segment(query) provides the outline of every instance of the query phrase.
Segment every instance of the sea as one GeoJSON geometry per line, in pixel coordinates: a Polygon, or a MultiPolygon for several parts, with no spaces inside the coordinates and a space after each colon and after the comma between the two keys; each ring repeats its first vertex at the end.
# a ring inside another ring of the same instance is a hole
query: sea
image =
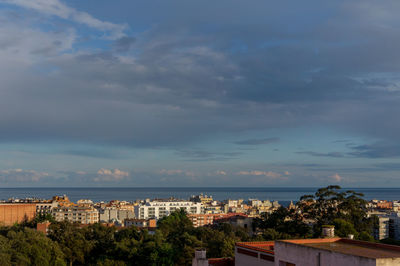
{"type": "MultiPolygon", "coordinates": [[[[94,188],[84,187],[48,187],[42,188],[36,187],[20,188],[0,188],[0,200],[6,200],[12,198],[32,198],[49,199],[57,195],[67,195],[71,201],[75,202],[80,199],[90,199],[95,202],[107,202],[113,200],[120,200],[131,201],[147,199],[165,199],[173,197],[180,199],[189,199],[192,195],[196,195],[200,194],[212,196],[214,200],[221,201],[227,199],[253,199],[277,201],[286,207],[291,201],[296,202],[301,196],[313,194],[319,189],[315,187],[98,187],[94,188]]],[[[364,199],[369,200],[375,199],[384,200],[400,200],[400,188],[342,188],[343,191],[349,190],[353,190],[364,194],[364,199]]]]}

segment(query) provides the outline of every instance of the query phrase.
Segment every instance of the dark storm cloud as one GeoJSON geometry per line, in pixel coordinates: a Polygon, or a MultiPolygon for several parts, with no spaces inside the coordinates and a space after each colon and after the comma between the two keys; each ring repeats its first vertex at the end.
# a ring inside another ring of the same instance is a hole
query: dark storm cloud
{"type": "Polygon", "coordinates": [[[298,154],[303,154],[312,156],[321,157],[329,157],[340,158],[346,156],[343,153],[339,152],[332,152],[324,153],[309,151],[304,151],[300,152],[295,152],[298,154]]]}
{"type": "MultiPolygon", "coordinates": [[[[239,133],[251,130],[305,126],[327,126],[389,140],[400,144],[400,124],[396,123],[400,109],[399,105],[400,57],[399,19],[396,12],[400,6],[395,0],[383,4],[370,1],[339,1],[327,4],[316,0],[309,4],[295,3],[288,9],[287,4],[261,1],[248,2],[230,1],[228,10],[225,1],[214,3],[212,8],[204,1],[185,3],[179,1],[179,6],[184,12],[164,12],[178,6],[178,2],[159,3],[158,11],[151,10],[155,24],[148,24],[146,14],[138,14],[138,19],[147,25],[147,30],[132,37],[123,37],[113,42],[110,50],[78,48],[74,31],[47,32],[34,29],[19,31],[19,20],[0,25],[0,49],[2,60],[0,64],[2,87],[0,101],[0,136],[3,141],[24,139],[33,140],[42,139],[74,140],[93,143],[108,143],[140,147],[180,146],[198,139],[205,139],[220,132],[239,133]],[[37,52],[44,47],[51,47],[51,53],[37,52]],[[6,40],[13,45],[1,45],[6,40]]],[[[397,152],[386,147],[354,147],[351,156],[374,158],[397,156],[397,152]]],[[[207,154],[184,150],[177,155],[200,160],[225,160],[239,156],[234,154],[207,154]]],[[[309,151],[304,153],[314,156],[343,157],[339,152],[320,153],[309,151]]],[[[240,145],[256,145],[269,140],[239,140],[240,145]]],[[[141,3],[143,13],[149,7],[147,3],[141,3]]]]}
{"type": "Polygon", "coordinates": [[[114,48],[116,52],[127,52],[132,48],[134,43],[136,40],[136,38],[132,37],[125,36],[120,38],[113,43],[113,50],[114,48]]]}
{"type": "Polygon", "coordinates": [[[276,137],[271,137],[273,138],[255,139],[250,139],[234,142],[235,144],[240,145],[261,145],[266,144],[275,143],[280,141],[280,139],[276,137]]]}
{"type": "Polygon", "coordinates": [[[212,152],[201,150],[195,150],[191,149],[193,150],[180,150],[176,151],[176,154],[181,157],[186,161],[225,161],[229,160],[236,159],[242,154],[244,153],[240,152],[212,152]]]}
{"type": "Polygon", "coordinates": [[[400,145],[395,143],[389,143],[380,142],[376,143],[367,145],[361,145],[352,147],[353,151],[349,153],[348,154],[355,157],[370,158],[395,158],[400,157],[400,145]]]}

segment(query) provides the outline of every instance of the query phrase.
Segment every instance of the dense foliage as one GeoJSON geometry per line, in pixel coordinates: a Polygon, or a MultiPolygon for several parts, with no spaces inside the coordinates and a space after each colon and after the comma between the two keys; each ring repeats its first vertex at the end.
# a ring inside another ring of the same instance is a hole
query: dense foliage
{"type": "Polygon", "coordinates": [[[325,188],[321,188],[313,195],[308,195],[302,196],[297,204],[297,208],[289,210],[282,207],[272,214],[264,213],[261,219],[257,219],[254,226],[261,230],[263,238],[268,240],[296,238],[321,237],[322,225],[335,225],[336,236],[346,237],[350,234],[361,240],[373,241],[372,233],[376,217],[368,218],[366,214],[366,201],[362,198],[363,194],[352,191],[341,191],[340,186],[329,186],[325,188]]]}
{"type": "Polygon", "coordinates": [[[48,237],[30,228],[43,218],[11,227],[0,229],[0,265],[121,265],[191,265],[195,248],[206,248],[209,257],[234,257],[234,242],[251,240],[248,234],[243,228],[235,228],[228,224],[211,227],[194,228],[184,211],[177,211],[158,221],[159,229],[152,233],[133,227],[118,229],[97,224],[82,227],[77,224],[72,224],[68,222],[53,222],[50,227],[48,237]]]}
{"type": "Polygon", "coordinates": [[[289,209],[282,207],[272,213],[264,213],[260,218],[255,220],[252,229],[257,232],[256,236],[249,236],[246,229],[232,226],[228,224],[222,224],[206,227],[194,228],[183,210],[179,210],[158,221],[158,229],[154,232],[150,232],[133,227],[118,229],[97,224],[90,225],[85,227],[67,222],[53,222],[50,227],[49,233],[47,237],[41,233],[33,230],[37,223],[47,219],[52,219],[52,216],[38,216],[32,221],[27,221],[19,225],[0,229],[0,265],[147,265],[191,265],[194,252],[196,248],[206,248],[208,257],[234,257],[234,243],[241,241],[256,241],[295,238],[319,237],[323,225],[335,225],[337,235],[343,237],[352,234],[363,240],[371,240],[371,231],[375,219],[366,217],[365,202],[358,193],[351,191],[342,192],[338,186],[330,186],[319,190],[313,195],[303,196],[297,204],[297,208],[289,209]]]}

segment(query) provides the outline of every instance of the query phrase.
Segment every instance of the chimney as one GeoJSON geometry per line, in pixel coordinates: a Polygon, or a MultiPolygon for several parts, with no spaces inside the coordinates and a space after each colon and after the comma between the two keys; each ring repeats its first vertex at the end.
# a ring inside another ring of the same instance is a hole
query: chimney
{"type": "Polygon", "coordinates": [[[334,225],[323,225],[322,228],[322,237],[325,238],[333,238],[335,236],[334,231],[334,225]]]}
{"type": "Polygon", "coordinates": [[[195,252],[195,256],[192,261],[192,266],[209,266],[208,261],[208,259],[206,257],[206,250],[204,249],[196,249],[195,252]]]}

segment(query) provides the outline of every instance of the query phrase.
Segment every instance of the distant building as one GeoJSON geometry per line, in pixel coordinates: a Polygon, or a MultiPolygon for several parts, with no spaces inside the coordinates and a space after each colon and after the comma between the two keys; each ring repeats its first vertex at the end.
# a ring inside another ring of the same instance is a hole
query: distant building
{"type": "Polygon", "coordinates": [[[134,211],[125,209],[118,209],[114,207],[107,207],[103,209],[98,209],[99,213],[99,218],[100,222],[112,222],[117,221],[121,223],[123,223],[125,219],[131,219],[135,218],[135,216],[134,211]]]}
{"type": "Polygon", "coordinates": [[[199,227],[213,224],[214,219],[214,215],[212,214],[189,214],[188,217],[191,221],[192,222],[194,227],[199,227]]]}
{"type": "Polygon", "coordinates": [[[0,225],[3,226],[11,226],[15,224],[16,223],[20,223],[26,220],[27,221],[32,220],[36,215],[36,204],[32,203],[1,203],[0,206],[0,225]]]}
{"type": "Polygon", "coordinates": [[[376,207],[379,209],[384,209],[389,210],[393,209],[393,203],[391,201],[381,200],[376,203],[376,207]]]}
{"type": "Polygon", "coordinates": [[[36,230],[45,234],[46,235],[47,235],[49,228],[49,227],[51,223],[47,221],[46,222],[40,223],[37,224],[37,226],[36,230]]]}
{"type": "Polygon", "coordinates": [[[374,228],[374,237],[376,240],[380,240],[384,239],[389,238],[389,231],[390,225],[389,227],[390,222],[390,218],[388,217],[378,217],[378,224],[376,228],[374,228]]]}
{"type": "Polygon", "coordinates": [[[241,227],[247,230],[247,231],[251,236],[253,232],[252,222],[253,224],[253,217],[248,217],[247,215],[241,214],[235,214],[229,217],[226,217],[214,220],[214,223],[219,224],[224,223],[228,223],[232,225],[232,226],[241,227]]]}
{"type": "Polygon", "coordinates": [[[149,201],[135,207],[135,217],[139,219],[147,219],[152,218],[159,219],[163,217],[167,216],[171,213],[179,209],[183,209],[189,214],[199,214],[203,212],[204,208],[202,203],[197,203],[189,201],[149,201]]]}
{"type": "Polygon", "coordinates": [[[69,198],[65,195],[61,196],[53,196],[52,200],[53,202],[57,202],[58,206],[73,206],[77,205],[75,204],[69,200],[69,198]]]}
{"type": "Polygon", "coordinates": [[[200,195],[192,196],[191,195],[190,201],[197,202],[205,204],[212,204],[210,203],[214,201],[213,200],[212,196],[203,195],[202,192],[200,195]]]}
{"type": "Polygon", "coordinates": [[[392,238],[396,240],[400,240],[400,212],[394,212],[389,215],[389,234],[390,238],[392,238]]]}
{"type": "Polygon", "coordinates": [[[141,228],[153,228],[157,227],[157,223],[155,219],[125,219],[124,224],[125,227],[134,226],[141,228]]]}
{"type": "Polygon", "coordinates": [[[51,214],[53,209],[57,207],[58,207],[58,203],[55,201],[48,201],[50,202],[46,202],[36,203],[36,213],[39,215],[51,214]]]}
{"type": "Polygon", "coordinates": [[[91,224],[99,222],[99,214],[97,210],[98,209],[93,208],[74,206],[70,206],[68,207],[64,206],[62,207],[58,207],[53,209],[52,214],[56,221],[67,221],[75,223],[87,224],[91,224]]]}

